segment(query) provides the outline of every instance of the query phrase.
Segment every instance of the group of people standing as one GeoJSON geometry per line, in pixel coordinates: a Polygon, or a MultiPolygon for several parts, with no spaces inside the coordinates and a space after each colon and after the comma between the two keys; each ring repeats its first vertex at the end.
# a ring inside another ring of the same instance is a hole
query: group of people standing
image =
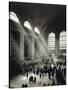
{"type": "MultiPolygon", "coordinates": [[[[30,67],[29,65],[30,69],[29,70],[25,70],[26,72],[27,79],[30,72],[34,74],[39,75],[39,76],[41,80],[42,75],[44,77],[47,73],[48,75],[49,80],[52,80],[53,84],[51,85],[65,85],[66,83],[66,66],[63,64],[59,64],[55,63],[57,64],[52,63],[50,64],[44,64],[43,67],[39,68],[39,67],[36,68],[33,66],[30,67]]],[[[32,76],[30,77],[29,78],[29,83],[34,82],[32,83],[36,83],[37,79],[38,78],[32,76]]],[[[45,87],[45,83],[46,83],[45,81],[44,85],[45,87]]],[[[27,67],[26,69],[28,69],[27,67]]],[[[49,85],[49,84],[48,83],[48,85],[49,85]]]]}
{"type": "Polygon", "coordinates": [[[65,85],[66,83],[66,68],[64,64],[55,64],[57,65],[51,64],[48,69],[48,73],[49,79],[53,78],[53,82],[54,82],[54,78],[55,78],[55,82],[57,82],[53,84],[61,85],[65,85]]]}

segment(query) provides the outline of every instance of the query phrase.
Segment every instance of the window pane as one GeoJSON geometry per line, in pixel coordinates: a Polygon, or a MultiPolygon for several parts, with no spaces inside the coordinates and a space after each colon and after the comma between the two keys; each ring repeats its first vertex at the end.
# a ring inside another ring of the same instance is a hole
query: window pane
{"type": "Polygon", "coordinates": [[[50,33],[48,37],[48,46],[49,50],[54,50],[55,48],[55,34],[54,33],[50,33]]]}
{"type": "Polygon", "coordinates": [[[60,33],[59,45],[59,49],[66,49],[66,32],[64,31],[60,33]]]}

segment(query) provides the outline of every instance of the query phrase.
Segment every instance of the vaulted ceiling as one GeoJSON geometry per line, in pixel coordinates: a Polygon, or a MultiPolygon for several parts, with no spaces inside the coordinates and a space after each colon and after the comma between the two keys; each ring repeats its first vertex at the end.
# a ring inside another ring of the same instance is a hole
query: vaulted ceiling
{"type": "Polygon", "coordinates": [[[66,31],[66,6],[64,5],[58,5],[44,4],[29,3],[15,2],[10,2],[9,5],[9,11],[13,11],[18,17],[22,25],[24,24],[22,23],[26,20],[30,21],[34,27],[36,26],[40,27],[40,29],[45,31],[45,28],[47,28],[47,30],[51,31],[49,30],[53,30],[53,31],[65,29],[66,31]]]}

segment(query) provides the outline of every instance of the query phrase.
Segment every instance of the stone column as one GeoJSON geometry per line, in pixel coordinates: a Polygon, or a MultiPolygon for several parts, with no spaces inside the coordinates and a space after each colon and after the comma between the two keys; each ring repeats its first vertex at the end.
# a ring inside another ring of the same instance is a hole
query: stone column
{"type": "Polygon", "coordinates": [[[34,38],[31,36],[27,36],[29,37],[28,40],[29,38],[28,45],[28,58],[30,59],[34,59],[34,38]]]}
{"type": "Polygon", "coordinates": [[[24,37],[23,33],[20,33],[20,61],[23,61],[24,59],[24,37]]]}
{"type": "Polygon", "coordinates": [[[59,33],[58,31],[55,35],[55,45],[56,55],[58,59],[59,51],[59,33]]]}
{"type": "Polygon", "coordinates": [[[24,56],[25,60],[29,60],[34,59],[34,39],[31,35],[30,37],[28,34],[24,36],[24,56]]]}
{"type": "Polygon", "coordinates": [[[36,38],[34,43],[35,43],[34,49],[35,47],[35,52],[34,50],[35,54],[35,58],[37,59],[40,59],[40,55],[41,57],[40,53],[41,55],[40,50],[41,49],[40,46],[38,38],[37,40],[36,38]]]}

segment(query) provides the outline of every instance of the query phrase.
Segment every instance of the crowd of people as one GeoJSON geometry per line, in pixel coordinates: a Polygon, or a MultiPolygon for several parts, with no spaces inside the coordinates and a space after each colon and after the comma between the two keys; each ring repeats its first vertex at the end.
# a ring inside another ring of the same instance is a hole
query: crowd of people
{"type": "MultiPolygon", "coordinates": [[[[28,77],[30,72],[32,72],[34,74],[39,75],[40,79],[43,75],[44,78],[45,76],[48,72],[48,76],[49,80],[51,79],[53,83],[51,84],[54,85],[65,85],[66,83],[66,68],[65,64],[61,64],[57,63],[56,64],[52,63],[50,64],[44,64],[43,66],[39,67],[35,67],[35,65],[31,65],[27,66],[28,65],[23,65],[24,69],[24,73],[28,79],[28,77]],[[27,67],[29,68],[26,68],[27,67]]],[[[37,79],[34,75],[34,77],[32,76],[30,76],[29,79],[29,83],[34,82],[32,83],[36,83],[37,79]]],[[[46,86],[46,82],[42,85],[45,86],[46,86]]],[[[49,84],[48,83],[48,85],[49,85],[49,84]]],[[[28,85],[27,84],[27,86],[28,86],[28,85]]]]}

